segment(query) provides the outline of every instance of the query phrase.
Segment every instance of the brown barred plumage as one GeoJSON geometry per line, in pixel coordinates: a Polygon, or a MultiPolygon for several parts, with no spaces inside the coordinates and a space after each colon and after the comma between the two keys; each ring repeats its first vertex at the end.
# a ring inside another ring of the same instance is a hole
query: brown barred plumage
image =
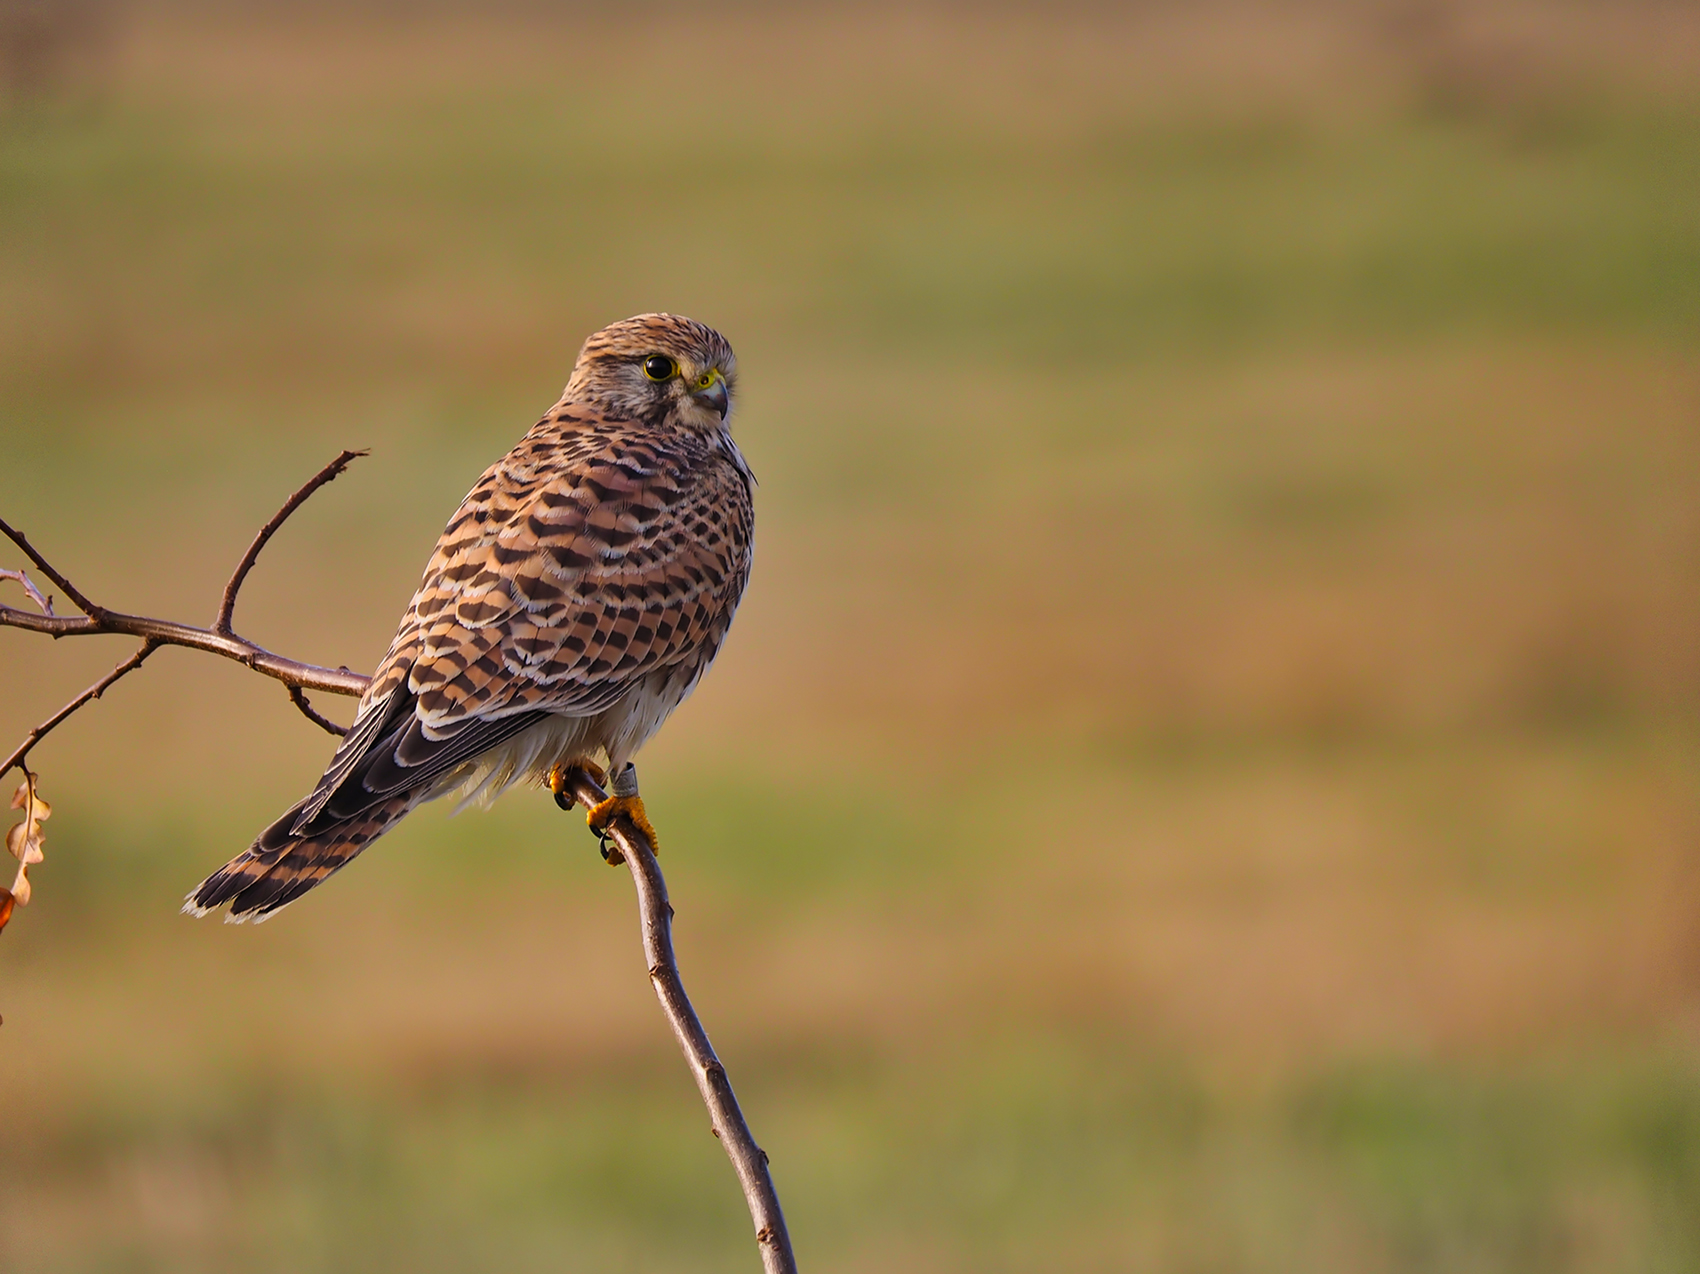
{"type": "Polygon", "coordinates": [[[749,573],[753,536],[752,477],[727,428],[736,362],[723,336],[690,319],[652,313],[615,324],[587,339],[562,399],[511,451],[484,474],[447,524],[411,605],[317,788],[190,894],[185,909],[198,914],[228,902],[232,918],[264,918],[335,871],[422,801],[459,788],[467,799],[488,799],[516,780],[543,778],[554,765],[601,755],[618,772],[694,686],[725,637],[749,573]]]}

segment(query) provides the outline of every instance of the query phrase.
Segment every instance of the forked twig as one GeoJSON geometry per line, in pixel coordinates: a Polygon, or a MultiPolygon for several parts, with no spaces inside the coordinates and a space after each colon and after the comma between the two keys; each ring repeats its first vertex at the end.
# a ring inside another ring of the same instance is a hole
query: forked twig
{"type": "MultiPolygon", "coordinates": [[[[230,625],[237,595],[262,548],[281,525],[317,489],[337,477],[360,452],[344,451],[291,497],[258,534],[226,586],[212,629],[107,610],[87,599],[16,530],[0,519],[0,530],[85,614],[60,617],[22,572],[0,571],[0,577],[20,581],[42,614],[0,605],[0,624],[59,637],[124,633],[143,639],[136,652],[34,729],[0,767],[0,773],[25,766],[30,750],[53,729],[164,646],[175,645],[222,655],[285,684],[292,703],[308,718],[335,735],[346,730],[316,712],[306,700],[305,689],[357,696],[370,684],[367,677],[343,667],[335,670],[282,658],[236,635],[230,625]]],[[[749,1208],[766,1274],[796,1274],[796,1262],[765,1154],[756,1143],[741,1112],[729,1080],[684,989],[671,945],[671,908],[665,882],[647,838],[622,814],[607,829],[630,868],[636,889],[644,951],[652,985],[711,1116],[712,1130],[731,1160],[749,1208]]],[[[587,774],[574,770],[566,790],[587,807],[601,802],[607,794],[587,774]]]]}
{"type": "MultiPolygon", "coordinates": [[[[0,520],[0,530],[20,548],[38,569],[63,591],[68,598],[92,620],[106,613],[85,597],[30,544],[24,534],[0,520]]],[[[49,607],[44,606],[45,619],[56,619],[49,607]]],[[[39,596],[38,590],[26,587],[32,596],[39,596]]],[[[38,628],[37,631],[54,631],[47,628],[38,628]]],[[[54,636],[63,635],[55,631],[54,636]]]]}
{"type": "MultiPolygon", "coordinates": [[[[97,614],[71,616],[43,615],[0,604],[0,627],[12,627],[60,638],[111,634],[128,635],[163,645],[179,646],[213,653],[238,662],[262,674],[283,682],[287,686],[351,696],[362,694],[369,679],[344,667],[334,669],[281,657],[246,639],[176,622],[97,608],[97,614]]],[[[19,537],[1,520],[0,531],[18,543],[19,537]]]]}
{"type": "Polygon", "coordinates": [[[20,570],[0,569],[0,579],[12,580],[19,583],[30,598],[38,607],[45,616],[53,617],[52,597],[44,596],[25,571],[20,570]]]}
{"type": "Polygon", "coordinates": [[[25,534],[0,519],[0,530],[85,614],[60,617],[24,571],[0,570],[0,578],[19,582],[41,613],[0,605],[0,625],[46,633],[54,637],[108,634],[121,634],[143,638],[137,652],[29,732],[0,768],[0,774],[24,766],[30,750],[50,731],[134,669],[163,645],[178,645],[223,655],[286,684],[291,700],[310,721],[337,735],[344,729],[313,710],[303,694],[304,687],[355,696],[363,692],[369,679],[346,668],[333,670],[282,658],[234,634],[230,622],[239,589],[266,543],[287,518],[318,489],[342,473],[352,460],[368,452],[344,450],[291,496],[255,538],[226,585],[212,630],[108,610],[87,598],[29,542],[25,534]]]}
{"type": "Polygon", "coordinates": [[[154,647],[175,645],[221,655],[278,680],[291,689],[291,699],[311,720],[336,733],[341,729],[309,709],[298,692],[308,689],[353,696],[362,694],[369,679],[344,667],[333,669],[281,657],[233,633],[231,619],[238,592],[262,549],[279,527],[313,493],[344,471],[352,460],[369,453],[345,450],[298,489],[256,536],[225,587],[213,628],[207,629],[178,622],[108,610],[86,597],[30,543],[26,535],[0,518],[0,533],[10,539],[84,614],[59,617],[21,570],[0,572],[0,578],[17,579],[44,613],[37,613],[0,604],[0,627],[14,627],[60,637],[119,634],[137,637],[154,647]]]}
{"type": "MultiPolygon", "coordinates": [[[[289,516],[316,491],[342,474],[352,460],[371,454],[368,450],[344,450],[297,491],[259,531],[225,587],[212,631],[222,636],[233,636],[232,617],[239,590],[267,542],[289,516]]],[[[301,707],[301,701],[292,693],[291,698],[301,707]]]]}
{"type": "MultiPolygon", "coordinates": [[[[607,830],[629,865],[636,889],[644,952],[652,985],[711,1116],[711,1128],[733,1164],[749,1208],[766,1274],[796,1274],[795,1258],[765,1152],[756,1143],[739,1106],[723,1064],[719,1060],[683,987],[671,941],[672,912],[665,881],[647,837],[622,813],[610,822],[607,830]]],[[[566,772],[566,791],[588,808],[606,799],[605,791],[581,769],[566,772]]]]}

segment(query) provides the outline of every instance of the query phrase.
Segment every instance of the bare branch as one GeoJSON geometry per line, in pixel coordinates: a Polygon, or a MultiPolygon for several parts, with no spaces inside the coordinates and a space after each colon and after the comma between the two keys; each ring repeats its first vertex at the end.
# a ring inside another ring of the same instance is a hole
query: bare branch
{"type": "Polygon", "coordinates": [[[353,459],[369,453],[345,450],[292,496],[255,538],[226,586],[213,629],[204,629],[172,621],[108,610],[93,603],[31,545],[25,535],[0,519],[0,530],[85,613],[80,616],[57,616],[21,572],[3,572],[5,578],[19,578],[45,612],[40,614],[0,604],[0,627],[14,627],[55,637],[120,634],[141,638],[154,646],[175,645],[222,655],[284,683],[287,687],[353,696],[363,694],[369,679],[344,667],[333,669],[283,658],[233,633],[229,625],[237,594],[262,548],[279,527],[314,492],[340,474],[353,459]]]}
{"type": "Polygon", "coordinates": [[[295,493],[257,535],[226,586],[213,630],[107,610],[88,599],[30,543],[23,533],[0,520],[0,531],[23,551],[36,568],[58,585],[85,614],[68,616],[54,615],[51,598],[45,597],[23,570],[0,569],[0,579],[17,581],[42,613],[0,605],[0,627],[8,626],[58,637],[122,633],[143,639],[135,653],[35,728],[0,766],[0,775],[16,767],[24,774],[31,803],[26,821],[7,834],[22,836],[19,873],[12,891],[0,890],[0,929],[4,927],[14,905],[28,902],[29,888],[24,869],[32,861],[40,861],[33,774],[26,765],[32,749],[50,732],[165,645],[177,645],[223,655],[286,684],[292,702],[310,720],[336,735],[346,731],[311,708],[302,688],[352,695],[362,694],[370,679],[344,668],[334,670],[287,660],[233,634],[230,621],[238,591],[265,544],[281,525],[313,492],[339,475],[353,458],[368,453],[343,451],[295,493]]]}
{"type": "Polygon", "coordinates": [[[23,551],[43,574],[59,587],[71,601],[89,617],[98,619],[105,611],[86,598],[31,545],[24,534],[0,519],[0,531],[23,551]]]}
{"type": "Polygon", "coordinates": [[[88,702],[100,698],[106,689],[142,664],[158,647],[157,643],[145,640],[135,653],[70,701],[45,721],[31,730],[20,745],[0,766],[0,775],[16,767],[28,774],[25,762],[30,751],[41,739],[88,702]]]}
{"type": "Polygon", "coordinates": [[[43,595],[23,570],[0,569],[0,579],[9,579],[20,583],[29,597],[40,609],[44,616],[53,616],[52,599],[43,595]]]}
{"type": "MultiPolygon", "coordinates": [[[[0,605],[0,624],[58,637],[124,633],[142,640],[135,653],[37,727],[0,767],[0,775],[15,767],[30,775],[25,763],[32,748],[53,729],[167,644],[219,654],[282,682],[302,714],[331,733],[345,735],[345,729],[314,711],[306,698],[305,689],[348,695],[363,694],[370,679],[343,667],[335,670],[283,658],[235,635],[231,622],[237,594],[262,549],[279,527],[313,492],[339,475],[360,452],[344,451],[291,497],[257,535],[227,584],[212,629],[106,610],[87,599],[16,530],[0,520],[0,528],[85,614],[59,617],[22,571],[0,571],[0,578],[20,581],[43,614],[0,605]]],[[[711,1127],[732,1162],[749,1208],[766,1274],[796,1274],[796,1262],[765,1154],[753,1139],[727,1076],[684,989],[671,942],[672,906],[649,839],[622,813],[607,828],[630,869],[636,889],[643,946],[652,984],[711,1116],[711,1127]]],[[[566,805],[568,795],[589,807],[601,803],[607,795],[587,774],[574,769],[557,800],[566,805]]],[[[2,928],[15,898],[1,889],[2,928]]],[[[635,784],[615,783],[622,795],[636,795],[635,784]]]]}
{"type": "Polygon", "coordinates": [[[363,693],[370,679],[345,667],[334,669],[292,660],[276,655],[247,640],[180,623],[100,609],[98,616],[43,616],[15,608],[0,606],[0,627],[14,627],[59,637],[116,634],[138,637],[158,645],[180,646],[221,655],[294,687],[356,697],[363,693]]]}
{"type": "Polygon", "coordinates": [[[347,734],[347,728],[325,717],[312,708],[300,686],[292,685],[288,687],[288,694],[291,701],[303,715],[329,733],[340,737],[347,734]]]}
{"type": "MultiPolygon", "coordinates": [[[[765,1152],[757,1145],[742,1114],[727,1076],[683,987],[672,946],[670,929],[673,913],[662,874],[648,839],[622,814],[610,822],[608,830],[630,868],[636,888],[644,952],[654,990],[696,1080],[701,1096],[711,1115],[711,1127],[733,1164],[749,1208],[766,1274],[796,1274],[795,1259],[765,1152]]],[[[588,808],[606,799],[606,792],[587,774],[575,768],[566,774],[566,791],[588,808]]]]}
{"type": "Polygon", "coordinates": [[[312,494],[344,472],[353,459],[369,455],[367,450],[344,450],[292,495],[259,532],[244,555],[227,584],[211,631],[222,636],[233,636],[232,617],[239,590],[261,551],[272,536],[281,526],[312,494]]]}

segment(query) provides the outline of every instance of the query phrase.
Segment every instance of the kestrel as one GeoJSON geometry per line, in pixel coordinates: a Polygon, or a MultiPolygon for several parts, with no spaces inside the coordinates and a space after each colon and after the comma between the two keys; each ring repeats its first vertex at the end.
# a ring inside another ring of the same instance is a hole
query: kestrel
{"type": "Polygon", "coordinates": [[[636,788],[631,758],[693,689],[721,647],[750,572],[754,479],[727,426],[736,378],[734,353],[720,333],[685,317],[647,313],[609,326],[585,341],[561,400],[477,482],[449,522],[348,730],[316,787],[189,896],[184,909],[198,915],[228,902],[231,919],[263,918],[288,904],[343,866],[423,801],[453,792],[484,803],[521,780],[548,784],[561,800],[564,773],[578,765],[603,778],[596,758],[605,759],[616,794],[590,810],[587,821],[599,832],[616,813],[627,813],[654,839],[636,788]]]}

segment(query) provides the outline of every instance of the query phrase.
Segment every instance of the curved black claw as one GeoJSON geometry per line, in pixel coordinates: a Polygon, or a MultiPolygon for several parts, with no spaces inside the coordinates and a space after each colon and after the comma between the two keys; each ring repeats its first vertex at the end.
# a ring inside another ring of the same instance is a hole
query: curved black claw
{"type": "Polygon", "coordinates": [[[571,786],[575,773],[591,778],[598,786],[606,782],[606,774],[601,768],[584,757],[572,762],[556,764],[549,772],[545,781],[558,807],[564,811],[571,811],[577,802],[571,786]]]}

